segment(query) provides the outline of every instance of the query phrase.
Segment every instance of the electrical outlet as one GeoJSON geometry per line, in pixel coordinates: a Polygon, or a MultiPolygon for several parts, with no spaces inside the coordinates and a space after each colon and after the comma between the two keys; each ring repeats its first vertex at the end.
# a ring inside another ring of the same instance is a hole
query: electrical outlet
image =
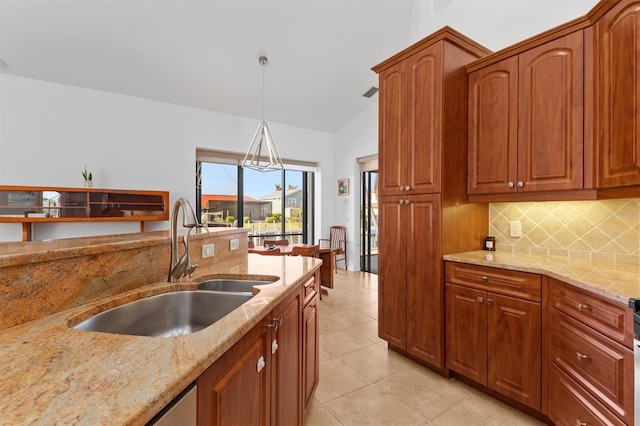
{"type": "Polygon", "coordinates": [[[509,229],[510,237],[522,237],[521,222],[519,221],[510,221],[509,224],[509,229]]]}
{"type": "Polygon", "coordinates": [[[204,258],[213,257],[214,255],[214,248],[215,248],[214,244],[205,244],[207,245],[202,245],[202,256],[201,256],[204,260],[204,258]]]}
{"type": "Polygon", "coordinates": [[[239,248],[239,239],[231,239],[230,242],[230,246],[229,250],[231,251],[238,250],[239,248]]]}

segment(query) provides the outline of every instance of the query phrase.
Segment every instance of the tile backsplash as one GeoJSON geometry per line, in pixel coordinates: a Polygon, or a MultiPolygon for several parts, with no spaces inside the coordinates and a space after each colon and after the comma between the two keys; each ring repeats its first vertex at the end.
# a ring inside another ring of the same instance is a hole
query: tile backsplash
{"type": "Polygon", "coordinates": [[[489,234],[496,237],[497,249],[501,251],[522,252],[526,253],[640,264],[640,199],[624,199],[620,200],[553,202],[495,203],[489,205],[489,234]],[[510,221],[521,221],[522,237],[510,237],[510,221]]]}

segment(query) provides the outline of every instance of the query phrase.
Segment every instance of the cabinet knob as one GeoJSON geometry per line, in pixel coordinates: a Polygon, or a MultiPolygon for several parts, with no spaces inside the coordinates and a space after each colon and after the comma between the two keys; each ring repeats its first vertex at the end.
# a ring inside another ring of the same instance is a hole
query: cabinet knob
{"type": "Polygon", "coordinates": [[[487,276],[482,276],[481,279],[483,283],[487,283],[489,281],[487,276]]]}
{"type": "Polygon", "coordinates": [[[260,373],[264,367],[265,367],[266,363],[263,356],[260,356],[259,360],[258,358],[256,369],[257,367],[257,372],[260,373]]]}
{"type": "Polygon", "coordinates": [[[522,188],[524,186],[524,182],[522,181],[518,181],[516,185],[518,188],[522,188]]]}
{"type": "Polygon", "coordinates": [[[477,302],[482,303],[483,301],[483,297],[479,297],[481,296],[477,297],[477,302]]]}
{"type": "Polygon", "coordinates": [[[401,186],[399,187],[400,191],[404,191],[405,186],[404,188],[404,186],[401,186]]]}
{"type": "Polygon", "coordinates": [[[580,303],[577,303],[576,305],[576,309],[581,312],[590,311],[591,309],[589,305],[580,303]]]}
{"type": "Polygon", "coordinates": [[[400,205],[404,204],[404,201],[406,201],[401,199],[399,202],[400,205]]]}
{"type": "Polygon", "coordinates": [[[587,426],[587,423],[585,422],[580,421],[582,420],[576,419],[576,420],[576,426],[587,426]]]}
{"type": "Polygon", "coordinates": [[[493,306],[493,300],[489,298],[487,298],[487,305],[491,306],[492,304],[493,306]]]}
{"type": "Polygon", "coordinates": [[[408,191],[412,188],[410,186],[405,186],[405,191],[408,191]]]}
{"type": "Polygon", "coordinates": [[[514,187],[514,183],[511,181],[507,183],[507,185],[509,188],[513,188],[514,187]]]}
{"type": "Polygon", "coordinates": [[[278,339],[274,339],[272,342],[272,346],[271,348],[272,354],[275,354],[279,347],[277,340],[278,339]]]}
{"type": "Polygon", "coordinates": [[[405,200],[405,204],[409,204],[412,202],[409,200],[405,200]]]}
{"type": "Polygon", "coordinates": [[[580,362],[584,360],[588,359],[588,355],[580,353],[581,352],[576,352],[576,356],[578,361],[580,362]]]}

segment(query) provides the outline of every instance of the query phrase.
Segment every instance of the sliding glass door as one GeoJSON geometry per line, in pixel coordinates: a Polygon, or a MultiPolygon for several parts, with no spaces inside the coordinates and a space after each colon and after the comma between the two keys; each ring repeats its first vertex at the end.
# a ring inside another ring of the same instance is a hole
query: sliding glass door
{"type": "Polygon", "coordinates": [[[377,187],[378,171],[366,171],[361,173],[361,195],[362,193],[361,206],[361,270],[367,272],[378,274],[378,246],[377,242],[378,230],[378,219],[377,187]]]}

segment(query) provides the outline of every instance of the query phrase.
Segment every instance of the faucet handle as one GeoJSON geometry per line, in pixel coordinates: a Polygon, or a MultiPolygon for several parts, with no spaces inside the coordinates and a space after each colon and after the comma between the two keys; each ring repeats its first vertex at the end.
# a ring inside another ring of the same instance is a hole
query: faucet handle
{"type": "Polygon", "coordinates": [[[191,278],[191,273],[195,271],[198,267],[198,264],[189,264],[186,268],[186,276],[187,278],[191,278]]]}

